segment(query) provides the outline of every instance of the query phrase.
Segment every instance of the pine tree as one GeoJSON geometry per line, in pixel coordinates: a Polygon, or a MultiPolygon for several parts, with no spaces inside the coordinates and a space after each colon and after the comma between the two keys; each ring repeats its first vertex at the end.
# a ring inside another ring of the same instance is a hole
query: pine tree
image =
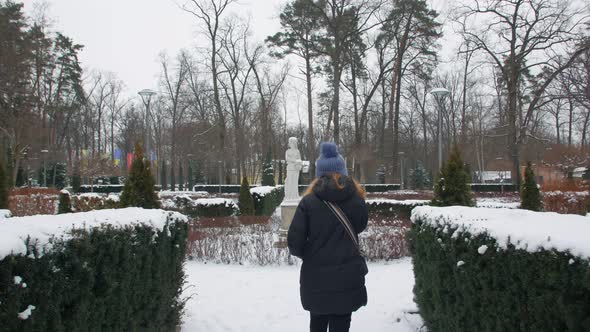
{"type": "Polygon", "coordinates": [[[161,190],[166,190],[167,188],[167,181],[166,168],[166,164],[163,160],[161,167],[161,175],[160,173],[161,180],[161,190]]]}
{"type": "Polygon", "coordinates": [[[283,173],[283,167],[282,162],[283,161],[279,160],[278,169],[279,167],[279,185],[283,185],[284,184],[283,173]]]}
{"type": "Polygon", "coordinates": [[[154,187],[155,181],[150,169],[150,162],[144,159],[143,151],[140,145],[136,143],[135,147],[134,158],[129,175],[125,183],[122,194],[121,193],[120,203],[122,207],[140,207],[149,209],[158,208],[160,204],[154,187]]]}
{"type": "Polygon", "coordinates": [[[25,186],[26,182],[26,178],[25,171],[22,167],[19,166],[17,173],[16,181],[15,183],[15,187],[21,187],[25,186]]]}
{"type": "Polygon", "coordinates": [[[415,169],[411,170],[410,179],[412,188],[416,189],[420,189],[432,188],[432,182],[429,175],[427,171],[423,166],[421,162],[418,162],[415,169]]]}
{"type": "Polygon", "coordinates": [[[176,191],[176,180],[174,168],[174,163],[172,163],[170,169],[170,185],[171,191],[176,191]]]}
{"type": "Polygon", "coordinates": [[[525,170],[525,177],[523,186],[521,192],[521,209],[525,209],[533,211],[543,211],[543,206],[541,194],[536,182],[534,173],[532,169],[531,163],[529,162],[525,170]]]}
{"type": "Polygon", "coordinates": [[[196,163],[196,168],[194,174],[194,183],[196,184],[200,184],[205,183],[205,178],[202,172],[202,164],[199,162],[196,163]]]}
{"type": "Polygon", "coordinates": [[[183,172],[182,163],[179,163],[179,172],[178,179],[179,187],[179,191],[183,191],[184,189],[184,181],[183,172]]]}
{"type": "Polygon", "coordinates": [[[455,145],[451,153],[449,160],[445,163],[440,171],[439,178],[434,189],[435,196],[432,201],[432,205],[437,206],[453,206],[457,205],[466,206],[475,206],[475,200],[471,191],[470,184],[470,176],[462,159],[458,146],[455,145]]]}
{"type": "Polygon", "coordinates": [[[0,209],[8,209],[8,175],[5,170],[2,162],[0,162],[0,209]]]}
{"type": "Polygon", "coordinates": [[[78,193],[80,190],[81,184],[81,180],[80,169],[78,164],[76,161],[73,172],[71,180],[71,186],[74,193],[78,193]]]}
{"type": "Polygon", "coordinates": [[[72,213],[72,210],[70,194],[67,190],[62,190],[60,194],[60,196],[58,206],[58,214],[72,213]]]}
{"type": "Polygon", "coordinates": [[[248,180],[246,176],[244,176],[241,185],[240,189],[238,205],[240,210],[240,214],[245,216],[254,215],[255,211],[253,198],[250,192],[250,188],[248,180]]]}
{"type": "Polygon", "coordinates": [[[274,171],[274,166],[272,160],[272,152],[270,148],[269,149],[267,153],[266,159],[263,165],[262,184],[264,186],[275,186],[274,171]]]}

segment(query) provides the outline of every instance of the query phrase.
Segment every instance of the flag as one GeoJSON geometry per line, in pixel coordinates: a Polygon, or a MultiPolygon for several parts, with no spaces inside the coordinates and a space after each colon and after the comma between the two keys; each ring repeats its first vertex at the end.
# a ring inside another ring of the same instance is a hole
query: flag
{"type": "Polygon", "coordinates": [[[122,152],[120,149],[115,149],[114,156],[114,162],[116,166],[119,166],[120,162],[121,162],[122,152]]]}
{"type": "Polygon", "coordinates": [[[133,153],[128,153],[127,156],[127,164],[128,170],[130,170],[132,165],[133,159],[133,153]]]}

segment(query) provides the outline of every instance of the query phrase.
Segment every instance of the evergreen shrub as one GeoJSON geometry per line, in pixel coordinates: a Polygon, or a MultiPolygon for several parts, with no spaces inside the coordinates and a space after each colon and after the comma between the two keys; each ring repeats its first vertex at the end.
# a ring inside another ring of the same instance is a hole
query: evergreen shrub
{"type": "Polygon", "coordinates": [[[58,214],[62,214],[74,212],[72,210],[72,206],[69,192],[62,190],[60,193],[59,201],[58,206],[58,214]]]}
{"type": "Polygon", "coordinates": [[[525,170],[525,177],[521,194],[521,208],[524,209],[534,211],[543,211],[543,204],[541,194],[536,182],[534,173],[532,169],[531,163],[529,162],[525,170]]]}
{"type": "Polygon", "coordinates": [[[415,278],[414,297],[428,331],[449,331],[458,332],[491,331],[590,331],[590,260],[573,257],[570,253],[553,250],[542,250],[532,253],[509,244],[506,249],[499,249],[496,239],[487,234],[473,235],[467,232],[457,231],[457,226],[451,226],[441,221],[434,225],[426,220],[414,220],[409,236],[415,278]],[[483,255],[479,252],[484,244],[487,248],[483,255]]]}
{"type": "Polygon", "coordinates": [[[275,186],[275,178],[274,167],[272,159],[272,152],[270,148],[269,149],[267,153],[265,162],[263,163],[262,178],[262,186],[275,186]]]}
{"type": "Polygon", "coordinates": [[[121,207],[139,207],[149,209],[157,208],[160,206],[155,186],[155,180],[150,168],[150,162],[144,159],[143,151],[140,145],[136,143],[133,162],[131,168],[128,178],[126,180],[120,199],[120,203],[121,207]]]}
{"type": "Polygon", "coordinates": [[[180,298],[185,278],[183,268],[185,258],[188,228],[186,223],[175,220],[170,216],[163,230],[155,229],[149,224],[128,225],[124,227],[115,227],[107,225],[89,230],[75,230],[66,238],[53,237],[51,249],[38,249],[32,243],[28,243],[27,253],[23,255],[9,255],[0,261],[0,321],[4,331],[175,331],[180,322],[185,300],[180,298]],[[27,309],[30,305],[35,307],[28,319],[22,320],[16,316],[27,309]],[[21,277],[23,283],[15,284],[15,276],[21,277]]]}
{"type": "Polygon", "coordinates": [[[255,214],[254,200],[250,191],[250,186],[247,177],[244,176],[242,180],[242,184],[240,188],[239,198],[238,202],[238,206],[240,211],[240,215],[246,216],[250,216],[255,214]]]}
{"type": "Polygon", "coordinates": [[[470,173],[463,161],[458,146],[455,145],[447,162],[442,167],[440,171],[439,177],[434,187],[434,192],[435,196],[431,204],[435,206],[453,206],[457,205],[466,206],[475,206],[475,200],[470,187],[470,173]]]}
{"type": "Polygon", "coordinates": [[[234,216],[239,214],[239,209],[231,200],[219,200],[219,202],[214,203],[200,204],[198,200],[196,204],[188,201],[188,199],[181,197],[177,197],[175,200],[176,209],[173,209],[179,211],[188,216],[194,218],[207,217],[205,218],[214,217],[219,217],[234,216]]]}
{"type": "Polygon", "coordinates": [[[263,195],[255,191],[251,194],[254,200],[255,215],[260,216],[271,216],[279,205],[281,204],[284,198],[284,187],[275,187],[271,192],[263,195]]]}

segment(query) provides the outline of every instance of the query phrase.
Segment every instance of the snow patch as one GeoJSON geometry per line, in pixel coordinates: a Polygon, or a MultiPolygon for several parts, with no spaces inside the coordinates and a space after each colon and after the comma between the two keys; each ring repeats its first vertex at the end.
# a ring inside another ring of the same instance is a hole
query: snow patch
{"type": "Polygon", "coordinates": [[[488,248],[488,246],[487,245],[483,245],[478,248],[478,252],[480,255],[484,255],[488,248]]]}
{"type": "Polygon", "coordinates": [[[370,199],[366,201],[367,204],[372,205],[388,204],[389,205],[426,205],[430,203],[430,201],[428,200],[405,200],[385,199],[370,199]]]}
{"type": "Polygon", "coordinates": [[[36,307],[32,305],[29,305],[24,311],[18,314],[18,318],[22,320],[27,320],[31,315],[32,314],[32,310],[36,309],[36,307]]]}
{"type": "Polygon", "coordinates": [[[0,220],[12,217],[12,214],[10,210],[4,209],[0,209],[0,220]]]}
{"type": "Polygon", "coordinates": [[[271,193],[275,190],[279,189],[279,188],[272,186],[262,186],[258,187],[255,187],[250,189],[251,194],[256,194],[262,197],[263,197],[271,193]]]}
{"type": "Polygon", "coordinates": [[[23,279],[21,279],[23,278],[19,276],[15,276],[14,279],[14,283],[15,285],[19,285],[21,284],[23,279]]]}
{"type": "Polygon", "coordinates": [[[458,261],[457,263],[457,267],[460,267],[464,265],[466,263],[463,261],[458,261]]]}

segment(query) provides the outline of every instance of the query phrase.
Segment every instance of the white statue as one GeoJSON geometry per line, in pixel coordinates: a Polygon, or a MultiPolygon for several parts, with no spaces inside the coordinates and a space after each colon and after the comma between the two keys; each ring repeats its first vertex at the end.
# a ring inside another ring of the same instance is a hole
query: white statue
{"type": "Polygon", "coordinates": [[[285,201],[294,200],[299,200],[299,189],[298,191],[299,174],[302,168],[302,162],[299,150],[297,148],[297,138],[291,137],[288,142],[289,148],[286,152],[285,158],[287,165],[287,176],[285,182],[285,201]]]}

